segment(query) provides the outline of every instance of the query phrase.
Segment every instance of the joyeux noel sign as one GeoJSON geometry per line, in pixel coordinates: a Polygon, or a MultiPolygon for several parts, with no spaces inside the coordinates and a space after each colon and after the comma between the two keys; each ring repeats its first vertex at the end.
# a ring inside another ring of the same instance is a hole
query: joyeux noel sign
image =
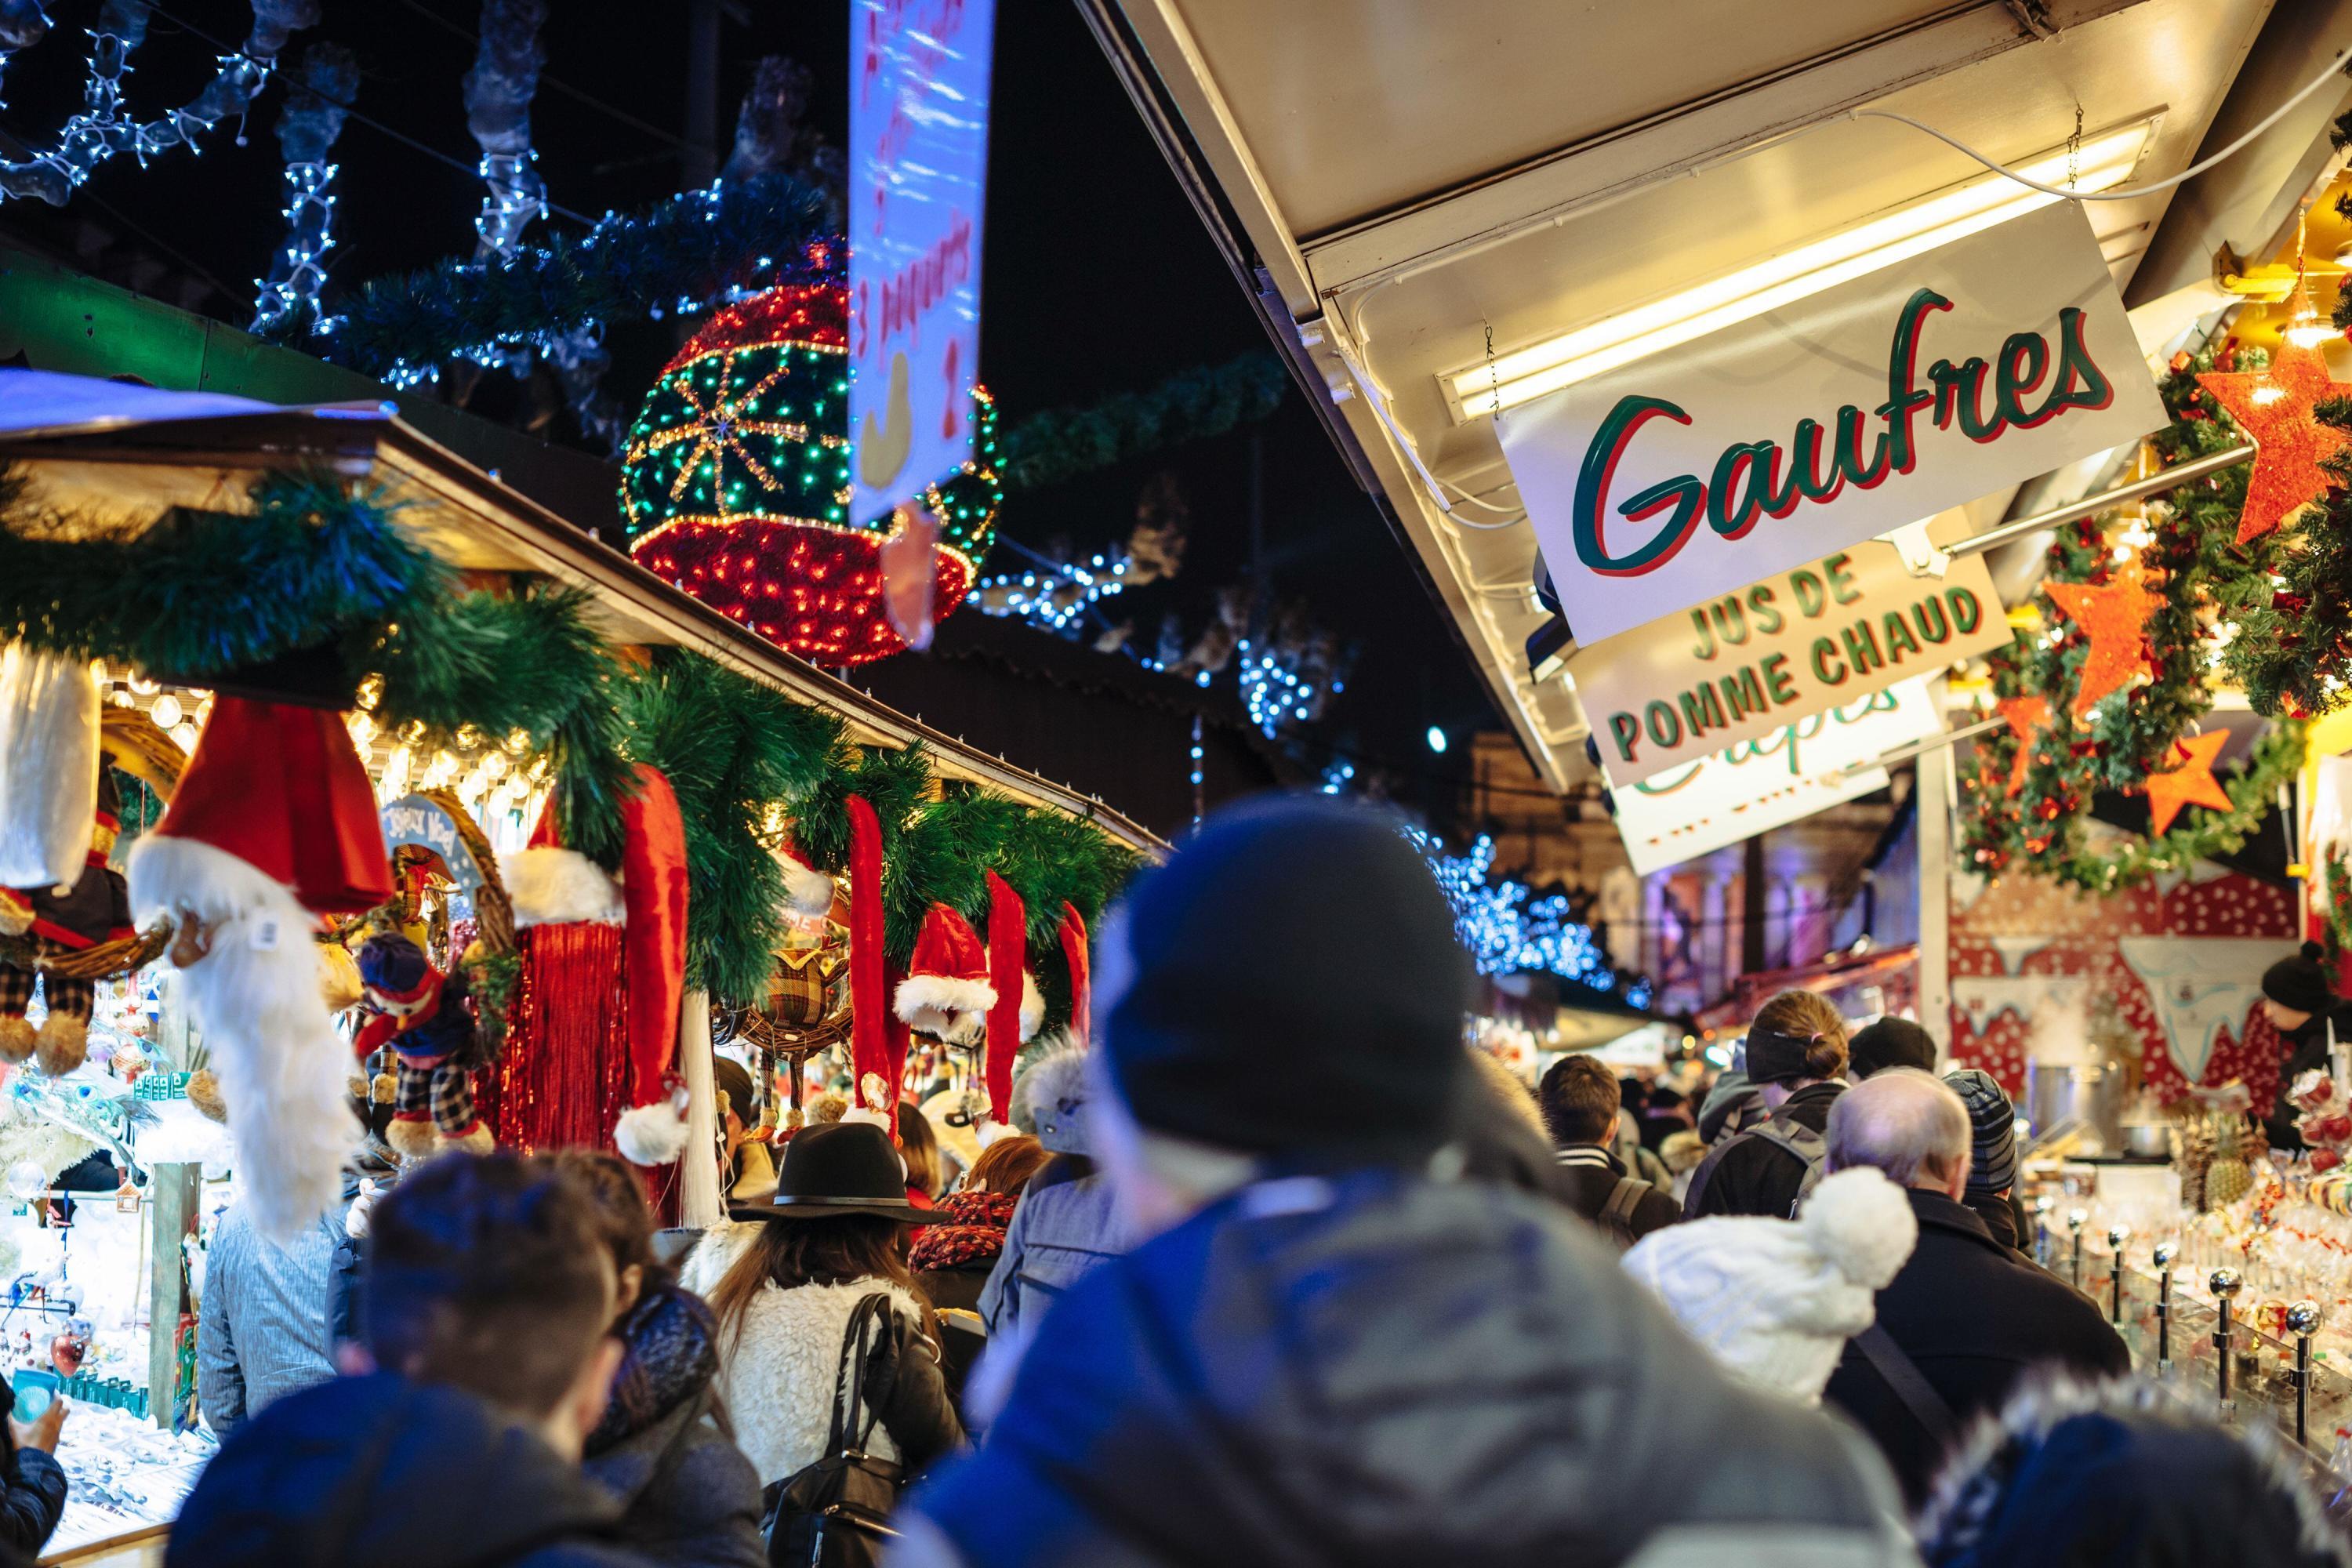
{"type": "Polygon", "coordinates": [[[1675,353],[1635,362],[1497,416],[1498,435],[1573,634],[1589,644],[2143,435],[2166,418],[2087,219],[2062,202],[1725,330],[1675,353]]]}

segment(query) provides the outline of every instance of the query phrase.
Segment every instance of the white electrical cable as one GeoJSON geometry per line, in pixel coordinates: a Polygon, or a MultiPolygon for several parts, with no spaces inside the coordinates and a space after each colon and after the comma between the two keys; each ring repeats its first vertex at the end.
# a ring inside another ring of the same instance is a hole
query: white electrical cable
{"type": "Polygon", "coordinates": [[[1994,173],[2042,194],[2075,201],[2114,201],[2132,199],[2168,191],[2230,158],[2265,132],[2293,110],[2337,75],[2350,51],[2340,52],[2322,73],[2243,135],[2221,151],[2167,179],[2142,185],[2092,193],[2081,192],[2032,180],[1938,130],[1909,116],[1881,110],[1852,110],[1851,119],[1877,118],[1907,125],[1942,142],[1994,173]]]}

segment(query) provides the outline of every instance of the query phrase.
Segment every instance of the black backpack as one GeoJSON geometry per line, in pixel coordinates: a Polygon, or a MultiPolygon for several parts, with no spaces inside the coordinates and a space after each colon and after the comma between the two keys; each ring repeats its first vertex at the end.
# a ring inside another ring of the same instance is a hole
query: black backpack
{"type": "Polygon", "coordinates": [[[1700,1198],[1727,1150],[1750,1139],[1761,1140],[1796,1159],[1807,1169],[1788,1218],[1795,1219],[1798,1207],[1821,1182],[1826,1171],[1826,1138],[1795,1121],[1777,1115],[1718,1142],[1694,1173],[1685,1199],[1685,1212],[1696,1215],[1700,1198]]]}
{"type": "Polygon", "coordinates": [[[876,1568],[897,1533],[885,1523],[906,1481],[903,1467],[866,1453],[897,1376],[904,1340],[891,1297],[877,1292],[857,1302],[845,1328],[832,1416],[824,1457],[765,1489],[768,1562],[774,1568],[876,1568]],[[868,1388],[869,1366],[875,1374],[875,1386],[868,1388]]]}
{"type": "Polygon", "coordinates": [[[1638,1238],[1633,1227],[1633,1215],[1642,1198],[1655,1189],[1652,1184],[1632,1177],[1619,1177],[1596,1218],[1596,1223],[1609,1234],[1621,1252],[1629,1249],[1638,1238]]]}

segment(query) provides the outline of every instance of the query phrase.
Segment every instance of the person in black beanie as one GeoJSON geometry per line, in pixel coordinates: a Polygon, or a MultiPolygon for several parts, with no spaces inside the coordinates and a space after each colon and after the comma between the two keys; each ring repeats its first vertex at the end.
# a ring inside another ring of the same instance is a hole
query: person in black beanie
{"type": "Polygon", "coordinates": [[[981,1449],[926,1479],[895,1516],[894,1568],[1181,1563],[1618,1562],[1728,1539],[1803,1533],[1815,1555],[1874,1566],[1905,1560],[1887,1478],[1851,1428],[1716,1370],[1574,1215],[1538,1194],[1466,1175],[1460,1108],[1475,1083],[1461,1041],[1472,973],[1445,898],[1393,817],[1312,795],[1255,802],[1213,816],[1097,927],[1094,1142],[1118,1202],[1150,1239],[1094,1267],[1045,1310],[981,1449]]]}
{"type": "Polygon", "coordinates": [[[1854,1032],[1849,1046],[1849,1077],[1857,1084],[1877,1072],[1891,1068],[1906,1068],[1934,1073],[1937,1064],[1937,1047],[1933,1037],[1918,1023],[1887,1015],[1854,1032]]]}
{"type": "Polygon", "coordinates": [[[2318,942],[2305,942],[2298,953],[2273,963],[2262,975],[2263,1011],[2282,1037],[2283,1056],[2273,1109],[2263,1121],[2272,1149],[2296,1152],[2305,1147],[2296,1127],[2297,1112],[2288,1099],[2291,1085],[2303,1071],[2326,1068],[2330,1027],[2336,1040],[2352,1042],[2352,1006],[2337,1002],[2324,961],[2325,951],[2318,942]]]}

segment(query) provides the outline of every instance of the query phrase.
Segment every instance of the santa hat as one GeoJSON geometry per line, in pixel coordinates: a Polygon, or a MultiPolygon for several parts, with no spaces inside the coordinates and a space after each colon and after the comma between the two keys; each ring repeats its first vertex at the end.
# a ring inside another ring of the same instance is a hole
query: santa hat
{"type": "Polygon", "coordinates": [[[977,1039],[990,1012],[999,1002],[999,990],[990,978],[989,955],[967,920],[945,903],[933,903],[923,919],[904,979],[895,987],[894,1012],[906,1025],[951,1043],[967,1045],[977,1039]]]}
{"type": "MultiPolygon", "coordinates": [[[[671,1077],[683,997],[688,883],[682,818],[674,791],[659,770],[637,764],[635,793],[622,804],[623,851],[619,885],[627,994],[628,1100],[614,1128],[614,1145],[625,1158],[642,1166],[672,1163],[682,1154],[688,1138],[682,1095],[671,1077]]],[[[526,895],[533,906],[531,919],[545,923],[609,920],[611,879],[583,858],[549,858],[525,868],[526,895]]],[[[532,835],[533,851],[554,847],[558,828],[551,800],[532,835]]],[[[518,899],[517,925],[530,924],[518,899]]]]}
{"type": "Polygon", "coordinates": [[[358,913],[390,898],[394,881],[369,780],[339,715],[327,710],[218,696],[160,823],[131,847],[127,879],[135,914],[168,916],[180,924],[172,956],[184,968],[184,997],[209,1047],[224,1100],[232,1110],[239,1178],[257,1223],[269,1235],[288,1237],[325,1211],[340,1195],[340,1167],[360,1132],[346,1103],[343,1047],[324,1004],[310,931],[317,913],[358,913]]]}
{"type": "Polygon", "coordinates": [[[1014,1062],[1020,1049],[1042,1026],[1045,1006],[1034,977],[1024,967],[1027,923],[1025,904],[1018,893],[992,869],[984,874],[990,899],[987,960],[995,999],[987,1015],[984,1079],[988,1092],[989,1120],[978,1134],[984,1144],[1010,1133],[1012,1089],[1014,1062]]]}
{"type": "Polygon", "coordinates": [[[835,899],[835,889],[832,879],[813,868],[801,855],[795,846],[788,839],[773,851],[782,876],[786,907],[792,913],[812,918],[828,914],[835,899]]]}

